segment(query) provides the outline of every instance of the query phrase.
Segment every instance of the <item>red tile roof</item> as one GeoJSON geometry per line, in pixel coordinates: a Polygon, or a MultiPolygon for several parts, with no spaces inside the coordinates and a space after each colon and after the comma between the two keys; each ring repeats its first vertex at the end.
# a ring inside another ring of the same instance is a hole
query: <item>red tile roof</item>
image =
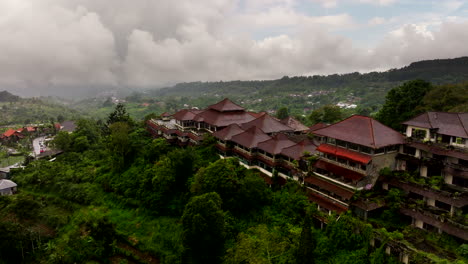
{"type": "Polygon", "coordinates": [[[283,134],[277,134],[272,138],[268,140],[262,142],[258,144],[258,148],[264,150],[264,151],[273,155],[280,154],[283,148],[290,147],[297,144],[296,143],[290,140],[289,140],[287,136],[283,134]]]}
{"type": "Polygon", "coordinates": [[[33,132],[37,130],[35,129],[37,128],[33,127],[28,126],[30,127],[25,127],[26,131],[31,132],[33,132]]]}
{"type": "Polygon", "coordinates": [[[167,112],[165,112],[163,113],[159,116],[164,117],[169,117],[172,115],[167,112]]]}
{"type": "Polygon", "coordinates": [[[213,105],[209,106],[208,105],[208,109],[212,109],[220,112],[233,111],[242,111],[246,110],[242,107],[234,103],[227,98],[225,98],[225,99],[213,105]]]}
{"type": "Polygon", "coordinates": [[[315,124],[309,128],[309,131],[312,132],[314,131],[328,126],[327,124],[323,123],[317,123],[315,124]]]}
{"type": "Polygon", "coordinates": [[[240,128],[240,126],[236,124],[232,124],[221,130],[214,132],[213,135],[215,137],[222,140],[230,140],[232,137],[233,136],[241,133],[245,131],[244,130],[240,128]]]}
{"type": "Polygon", "coordinates": [[[254,120],[254,117],[246,112],[242,111],[237,111],[219,112],[212,109],[208,109],[203,111],[202,111],[196,115],[193,119],[198,122],[202,122],[202,121],[206,123],[214,126],[221,127],[227,126],[233,124],[239,124],[247,122],[254,120]]]}
{"type": "Polygon", "coordinates": [[[323,160],[318,160],[314,165],[314,167],[326,170],[340,176],[353,180],[359,180],[364,177],[364,175],[355,171],[347,169],[343,167],[330,163],[327,162],[323,160]]]}
{"type": "Polygon", "coordinates": [[[232,141],[238,144],[248,148],[252,148],[257,147],[258,143],[271,139],[271,137],[269,136],[260,129],[254,126],[245,131],[232,137],[231,140],[232,141]]]}
{"type": "Polygon", "coordinates": [[[426,112],[411,119],[401,124],[407,125],[424,128],[437,129],[437,133],[464,138],[468,138],[468,113],[457,113],[435,112],[426,112]]]}
{"type": "Polygon", "coordinates": [[[292,117],[288,117],[281,120],[279,121],[282,123],[292,128],[297,132],[301,132],[309,130],[309,128],[301,123],[301,122],[296,119],[292,117]]]}
{"type": "Polygon", "coordinates": [[[322,144],[317,148],[317,152],[318,151],[336,156],[340,158],[341,158],[353,161],[363,164],[367,164],[371,161],[372,157],[369,155],[364,154],[350,150],[335,146],[334,146],[327,144],[322,144]]]}
{"type": "Polygon", "coordinates": [[[357,115],[352,116],[339,122],[314,131],[313,133],[320,136],[324,136],[341,140],[365,146],[375,149],[387,146],[402,144],[404,143],[404,137],[398,132],[392,129],[369,117],[357,115]]]}
{"type": "Polygon", "coordinates": [[[4,138],[5,137],[9,137],[16,133],[16,130],[12,129],[8,129],[7,131],[3,133],[4,138]]]}
{"type": "Polygon", "coordinates": [[[310,184],[320,187],[320,188],[336,194],[341,197],[348,200],[354,195],[354,192],[337,185],[329,182],[325,180],[319,178],[315,176],[307,176],[309,177],[305,177],[304,181],[310,184]]]}
{"type": "Polygon", "coordinates": [[[304,152],[306,151],[310,153],[310,154],[314,154],[316,151],[317,145],[316,145],[311,141],[307,139],[306,139],[288,148],[284,148],[281,152],[281,154],[287,157],[293,158],[294,160],[298,160],[302,157],[304,152]]]}
{"type": "Polygon", "coordinates": [[[293,132],[294,130],[290,127],[286,125],[283,124],[269,115],[265,114],[258,118],[246,123],[242,124],[241,127],[246,130],[254,126],[258,127],[259,128],[263,131],[268,134],[270,133],[283,132],[293,132]]]}

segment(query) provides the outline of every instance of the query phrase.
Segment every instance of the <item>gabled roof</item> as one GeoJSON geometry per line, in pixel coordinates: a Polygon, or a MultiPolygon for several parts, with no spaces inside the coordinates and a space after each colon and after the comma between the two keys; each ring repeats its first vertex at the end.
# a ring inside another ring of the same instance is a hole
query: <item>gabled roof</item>
{"type": "Polygon", "coordinates": [[[270,133],[281,132],[293,132],[294,130],[290,127],[286,125],[283,124],[269,115],[265,114],[260,117],[253,120],[249,122],[243,124],[240,126],[244,129],[248,129],[255,126],[259,128],[264,132],[268,134],[270,133]]]}
{"type": "Polygon", "coordinates": [[[226,98],[221,101],[208,107],[207,109],[212,109],[220,112],[233,111],[242,111],[246,110],[242,107],[234,103],[227,98],[226,98]]]}
{"type": "Polygon", "coordinates": [[[258,144],[257,148],[264,150],[264,151],[273,155],[280,154],[281,150],[287,147],[292,147],[290,146],[296,145],[296,143],[290,140],[289,140],[287,136],[283,134],[278,134],[276,135],[270,139],[262,142],[258,144]]]}
{"type": "Polygon", "coordinates": [[[0,180],[0,190],[1,190],[9,188],[17,187],[17,184],[10,180],[5,179],[1,179],[3,180],[0,180]]]}
{"type": "Polygon", "coordinates": [[[354,115],[346,119],[321,129],[315,130],[313,133],[320,136],[324,136],[341,140],[369,147],[375,149],[391,145],[404,144],[404,138],[402,134],[392,129],[369,117],[358,115],[354,115]]]}
{"type": "Polygon", "coordinates": [[[301,132],[309,130],[309,128],[296,119],[292,117],[289,116],[279,121],[282,123],[292,128],[297,132],[301,132]]]}
{"type": "Polygon", "coordinates": [[[248,148],[252,148],[257,147],[258,143],[271,139],[272,138],[265,133],[261,130],[261,129],[254,126],[241,133],[234,136],[232,136],[231,141],[248,148]]]}
{"type": "Polygon", "coordinates": [[[322,144],[317,148],[317,152],[318,151],[329,154],[345,159],[360,163],[365,165],[369,163],[371,161],[372,157],[369,155],[364,154],[350,150],[339,147],[334,146],[327,144],[322,144]]]}
{"type": "Polygon", "coordinates": [[[206,109],[208,110],[201,111],[192,119],[198,122],[202,122],[202,121],[206,123],[214,126],[221,127],[227,126],[233,124],[239,124],[247,122],[254,120],[253,116],[244,111],[233,111],[221,112],[211,109],[206,109]]]}
{"type": "Polygon", "coordinates": [[[29,126],[24,128],[27,132],[32,132],[36,131],[36,128],[34,127],[29,126]]]}
{"type": "Polygon", "coordinates": [[[3,133],[4,138],[5,137],[9,137],[15,134],[16,132],[16,130],[12,129],[8,129],[7,131],[3,133]]]}
{"type": "Polygon", "coordinates": [[[434,129],[438,129],[437,133],[445,135],[460,137],[464,138],[468,138],[468,113],[458,113],[436,112],[426,112],[415,117],[401,124],[407,125],[424,128],[434,129]]]}
{"type": "Polygon", "coordinates": [[[166,112],[163,113],[159,116],[164,117],[169,117],[172,115],[170,113],[166,112]]]}
{"type": "Polygon", "coordinates": [[[221,130],[214,132],[213,135],[215,137],[222,140],[230,140],[232,137],[233,136],[241,133],[245,131],[238,125],[236,124],[232,124],[221,130]]]}
{"type": "Polygon", "coordinates": [[[323,123],[317,123],[313,125],[309,128],[310,133],[311,132],[313,132],[314,131],[328,126],[327,124],[323,123]]]}
{"type": "Polygon", "coordinates": [[[173,115],[173,117],[177,120],[181,121],[185,121],[194,120],[195,116],[202,111],[198,110],[188,109],[182,109],[173,115]]]}
{"type": "Polygon", "coordinates": [[[302,141],[293,146],[282,149],[281,154],[287,157],[293,158],[294,160],[298,160],[302,157],[304,152],[308,152],[313,155],[316,151],[317,145],[316,145],[311,141],[307,139],[306,139],[302,141]]]}

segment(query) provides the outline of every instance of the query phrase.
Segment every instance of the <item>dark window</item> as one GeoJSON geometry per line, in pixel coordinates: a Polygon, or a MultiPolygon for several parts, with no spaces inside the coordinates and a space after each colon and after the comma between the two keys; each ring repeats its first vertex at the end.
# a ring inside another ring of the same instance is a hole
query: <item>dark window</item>
{"type": "Polygon", "coordinates": [[[336,144],[339,146],[346,148],[347,144],[345,141],[340,140],[336,140],[336,144]]]}
{"type": "Polygon", "coordinates": [[[391,152],[398,151],[399,147],[398,145],[391,145],[393,146],[388,146],[386,147],[386,151],[387,153],[391,152]]]}
{"type": "Polygon", "coordinates": [[[364,146],[360,146],[360,151],[364,153],[371,154],[372,154],[372,149],[368,147],[364,146]]]}
{"type": "Polygon", "coordinates": [[[449,204],[436,200],[435,202],[435,206],[444,210],[449,211],[450,211],[451,207],[449,204]]]}
{"type": "Polygon", "coordinates": [[[348,141],[348,148],[352,150],[358,151],[359,150],[359,146],[358,144],[350,143],[348,141]]]}
{"type": "Polygon", "coordinates": [[[424,139],[426,136],[426,130],[418,129],[413,129],[412,132],[412,136],[413,138],[424,139]]]}
{"type": "Polygon", "coordinates": [[[462,166],[468,167],[468,160],[459,159],[458,164],[462,166]]]}
{"type": "Polygon", "coordinates": [[[416,153],[416,149],[412,147],[406,146],[404,146],[403,151],[406,154],[414,156],[416,153]]]}
{"type": "Polygon", "coordinates": [[[375,150],[375,154],[381,154],[385,152],[385,148],[380,148],[375,150]]]}
{"type": "Polygon", "coordinates": [[[454,176],[453,179],[452,184],[455,185],[463,187],[468,188],[468,179],[466,179],[454,176]]]}

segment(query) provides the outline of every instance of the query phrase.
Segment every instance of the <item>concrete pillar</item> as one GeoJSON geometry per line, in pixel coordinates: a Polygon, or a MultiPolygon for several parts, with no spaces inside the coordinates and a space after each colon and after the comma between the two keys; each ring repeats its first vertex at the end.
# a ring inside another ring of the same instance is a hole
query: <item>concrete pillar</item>
{"type": "Polygon", "coordinates": [[[435,199],[431,198],[427,198],[427,202],[426,200],[428,206],[435,206],[435,199]]]}
{"type": "Polygon", "coordinates": [[[452,184],[453,180],[453,176],[449,174],[445,174],[444,180],[446,184],[452,184]]]}
{"type": "Polygon", "coordinates": [[[418,228],[423,229],[423,226],[424,222],[418,219],[414,219],[414,226],[418,228]]]}
{"type": "Polygon", "coordinates": [[[388,255],[392,254],[391,253],[391,249],[388,245],[385,250],[385,253],[388,255]]]}
{"type": "Polygon", "coordinates": [[[383,189],[385,190],[389,190],[388,183],[383,183],[382,186],[383,189]]]}
{"type": "Polygon", "coordinates": [[[420,169],[420,176],[423,177],[427,177],[427,173],[428,169],[427,166],[423,166],[423,164],[420,169]]]}
{"type": "Polygon", "coordinates": [[[401,262],[405,264],[408,264],[409,262],[409,255],[407,253],[403,253],[402,255],[401,262]]]}
{"type": "Polygon", "coordinates": [[[418,149],[416,149],[415,152],[415,157],[419,158],[421,155],[421,151],[418,149]]]}
{"type": "Polygon", "coordinates": [[[375,245],[375,240],[373,237],[370,241],[370,244],[373,248],[375,245]]]}
{"type": "Polygon", "coordinates": [[[455,214],[456,208],[452,205],[451,204],[450,212],[450,216],[453,216],[455,214]]]}

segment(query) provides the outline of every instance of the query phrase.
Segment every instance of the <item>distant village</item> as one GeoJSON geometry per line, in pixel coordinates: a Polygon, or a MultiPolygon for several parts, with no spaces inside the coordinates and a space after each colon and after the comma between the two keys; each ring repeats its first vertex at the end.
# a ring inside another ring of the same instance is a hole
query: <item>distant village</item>
{"type": "MultiPolygon", "coordinates": [[[[54,135],[60,131],[64,131],[70,133],[76,129],[76,125],[74,121],[64,121],[64,122],[51,125],[40,124],[32,125],[14,129],[15,128],[10,128],[0,135],[0,149],[8,156],[17,157],[24,161],[24,159],[35,159],[52,158],[61,153],[61,151],[49,148],[47,143],[52,140],[54,135]],[[18,150],[18,147],[26,148],[28,153],[25,154],[18,150]]],[[[9,195],[14,194],[17,190],[17,184],[10,180],[10,170],[22,168],[23,162],[17,162],[4,167],[0,167],[0,195],[9,195]]]]}
{"type": "MultiPolygon", "coordinates": [[[[165,138],[170,143],[183,146],[200,144],[208,134],[216,139],[216,148],[222,158],[235,157],[247,168],[258,170],[268,184],[283,184],[288,180],[298,181],[306,187],[309,200],[317,204],[319,210],[329,214],[333,212],[340,213],[350,210],[365,220],[371,215],[379,214],[385,205],[385,200],[378,197],[359,197],[360,191],[400,189],[405,193],[407,202],[400,212],[413,226],[423,229],[445,233],[463,240],[468,240],[468,219],[464,218],[468,211],[468,113],[426,112],[402,123],[406,127],[404,135],[367,116],[355,115],[333,124],[318,123],[309,128],[290,116],[280,121],[264,112],[258,113],[247,111],[227,98],[204,109],[183,109],[173,114],[165,113],[147,122],[147,129],[155,137],[165,138]]],[[[399,248],[396,253],[401,262],[408,263],[408,254],[399,248]]]]}

